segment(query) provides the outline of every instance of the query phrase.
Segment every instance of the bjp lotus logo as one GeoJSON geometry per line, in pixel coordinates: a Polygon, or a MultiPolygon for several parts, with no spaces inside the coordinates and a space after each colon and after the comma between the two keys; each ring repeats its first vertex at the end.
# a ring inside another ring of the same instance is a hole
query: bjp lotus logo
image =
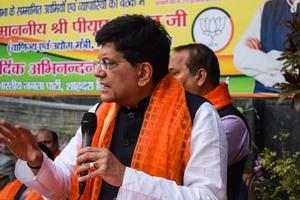
{"type": "Polygon", "coordinates": [[[213,7],[206,9],[198,14],[194,21],[192,28],[192,34],[194,41],[205,44],[206,45],[216,52],[223,50],[230,42],[233,34],[233,26],[232,21],[230,17],[227,12],[220,8],[213,7]]]}

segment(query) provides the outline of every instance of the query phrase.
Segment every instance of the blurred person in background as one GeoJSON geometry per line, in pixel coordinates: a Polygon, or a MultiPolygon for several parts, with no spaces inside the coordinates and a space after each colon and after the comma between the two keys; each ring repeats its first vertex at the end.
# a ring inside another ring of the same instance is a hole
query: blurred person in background
{"type": "Polygon", "coordinates": [[[54,156],[54,157],[58,156],[60,152],[59,148],[59,144],[58,137],[57,133],[55,131],[42,127],[44,128],[39,128],[36,134],[36,138],[38,143],[41,143],[48,147],[52,152],[54,156]]]}
{"type": "Polygon", "coordinates": [[[0,190],[9,182],[15,179],[15,176],[14,171],[16,158],[7,150],[5,145],[4,144],[0,144],[0,190]]]}
{"type": "MultiPolygon", "coordinates": [[[[1,190],[0,191],[0,200],[41,200],[43,199],[41,195],[30,189],[18,179],[14,179],[16,180],[10,182],[1,190]]],[[[47,146],[42,143],[38,143],[39,147],[51,160],[54,160],[54,156],[52,152],[47,146]]]]}

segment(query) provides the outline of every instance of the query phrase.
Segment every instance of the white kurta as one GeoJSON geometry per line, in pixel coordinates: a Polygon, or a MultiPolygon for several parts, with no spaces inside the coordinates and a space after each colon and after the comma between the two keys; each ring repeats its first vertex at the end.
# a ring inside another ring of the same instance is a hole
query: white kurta
{"type": "MultiPolygon", "coordinates": [[[[191,138],[190,151],[191,155],[184,174],[183,186],[178,185],[173,181],[158,177],[149,176],[148,174],[126,167],[125,173],[122,185],[119,190],[117,199],[124,200],[148,200],[152,199],[169,200],[174,200],[178,199],[187,200],[199,200],[203,199],[226,200],[227,156],[228,149],[226,137],[218,114],[214,109],[210,103],[205,102],[200,107],[196,113],[193,123],[191,138]]],[[[16,176],[29,187],[33,188],[48,199],[62,200],[68,197],[70,185],[70,177],[76,164],[76,156],[81,144],[81,132],[79,128],[77,133],[71,140],[54,162],[44,156],[42,166],[37,175],[35,177],[24,160],[18,160],[16,166],[16,176]]],[[[94,106],[90,111],[96,110],[94,106]]]]}

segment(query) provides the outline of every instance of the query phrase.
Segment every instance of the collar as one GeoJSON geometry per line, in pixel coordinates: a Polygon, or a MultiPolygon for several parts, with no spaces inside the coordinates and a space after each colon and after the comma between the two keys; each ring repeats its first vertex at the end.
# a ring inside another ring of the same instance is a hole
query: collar
{"type": "Polygon", "coordinates": [[[297,6],[299,2],[300,4],[300,0],[295,0],[294,3],[291,3],[290,0],[287,0],[288,5],[289,3],[291,13],[295,13],[297,10],[297,6]]]}
{"type": "Polygon", "coordinates": [[[137,106],[133,107],[127,107],[123,106],[122,105],[121,110],[126,113],[133,112],[135,113],[140,111],[141,112],[145,112],[149,104],[150,99],[150,95],[149,97],[147,97],[141,100],[137,106]]]}

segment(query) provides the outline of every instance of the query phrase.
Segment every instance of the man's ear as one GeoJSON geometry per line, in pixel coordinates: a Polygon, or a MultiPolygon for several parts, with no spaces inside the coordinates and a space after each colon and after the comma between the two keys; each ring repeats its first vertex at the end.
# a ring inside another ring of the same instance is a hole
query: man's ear
{"type": "Polygon", "coordinates": [[[203,86],[207,78],[207,72],[204,68],[200,68],[196,73],[196,82],[197,86],[201,87],[202,86],[203,86]]]}
{"type": "Polygon", "coordinates": [[[138,85],[141,87],[145,86],[147,84],[152,81],[153,70],[153,66],[148,62],[144,62],[138,65],[140,66],[137,67],[137,71],[138,85]]]}

